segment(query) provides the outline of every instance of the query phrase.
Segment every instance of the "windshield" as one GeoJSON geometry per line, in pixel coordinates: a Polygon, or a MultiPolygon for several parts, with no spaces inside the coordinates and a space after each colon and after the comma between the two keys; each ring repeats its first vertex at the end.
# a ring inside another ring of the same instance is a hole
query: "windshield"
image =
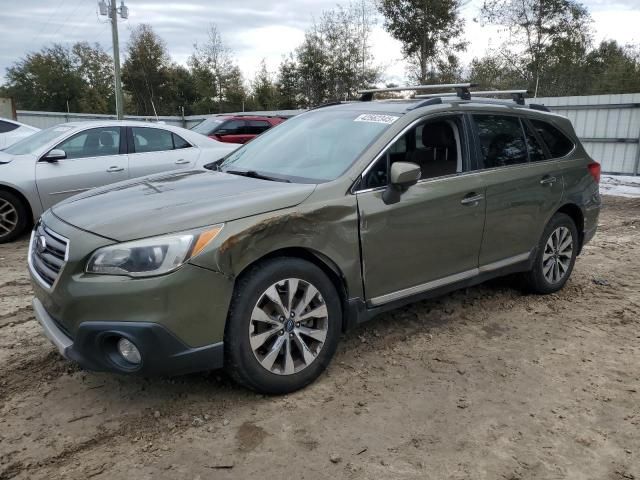
{"type": "Polygon", "coordinates": [[[211,134],[219,125],[223,123],[225,119],[214,118],[210,118],[203,121],[190,129],[193,131],[205,135],[211,134]]]}
{"type": "Polygon", "coordinates": [[[61,125],[57,125],[38,132],[15,143],[4,150],[5,153],[16,155],[32,154],[53,140],[74,128],[75,127],[61,125]]]}
{"type": "Polygon", "coordinates": [[[383,114],[367,114],[351,111],[330,109],[315,111],[295,117],[269,130],[243,147],[227,156],[219,166],[221,171],[253,171],[261,174],[300,182],[317,183],[334,180],[347,170],[364,150],[368,146],[399,117],[395,115],[383,114]]]}

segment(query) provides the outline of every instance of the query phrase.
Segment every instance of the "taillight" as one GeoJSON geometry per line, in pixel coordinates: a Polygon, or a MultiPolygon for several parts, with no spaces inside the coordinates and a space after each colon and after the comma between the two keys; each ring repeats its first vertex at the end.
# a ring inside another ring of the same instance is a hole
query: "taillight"
{"type": "Polygon", "coordinates": [[[601,165],[597,162],[593,162],[589,164],[588,163],[588,168],[589,172],[596,182],[597,183],[601,182],[600,181],[601,171],[601,165]]]}

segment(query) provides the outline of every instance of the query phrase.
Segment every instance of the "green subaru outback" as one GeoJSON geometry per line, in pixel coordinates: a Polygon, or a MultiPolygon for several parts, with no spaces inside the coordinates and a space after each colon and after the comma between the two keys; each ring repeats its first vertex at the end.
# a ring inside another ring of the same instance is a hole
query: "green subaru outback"
{"type": "Polygon", "coordinates": [[[312,382],[329,365],[342,332],[397,306],[508,274],[520,273],[531,291],[544,294],[560,290],[568,280],[577,256],[596,231],[600,202],[598,184],[601,167],[586,154],[568,119],[535,105],[470,96],[467,85],[456,85],[459,96],[373,101],[373,92],[365,92],[362,101],[324,106],[298,116],[274,128],[205,169],[161,174],[92,190],[58,204],[44,214],[34,228],[27,257],[35,291],[34,312],[48,337],[65,357],[93,370],[144,374],[176,374],[224,367],[239,383],[260,392],[279,393],[294,391],[312,382]]]}

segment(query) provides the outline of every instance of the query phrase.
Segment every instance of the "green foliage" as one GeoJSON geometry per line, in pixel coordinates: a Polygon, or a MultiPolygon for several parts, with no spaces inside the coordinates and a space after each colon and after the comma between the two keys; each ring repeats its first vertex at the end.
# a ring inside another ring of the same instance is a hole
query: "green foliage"
{"type": "Polygon", "coordinates": [[[127,105],[127,113],[133,113],[139,115],[158,115],[177,114],[165,100],[169,100],[171,89],[169,83],[171,63],[164,41],[155,33],[150,25],[140,24],[132,33],[127,48],[126,60],[122,68],[122,75],[123,87],[128,94],[126,101],[127,105]]]}
{"type": "Polygon", "coordinates": [[[31,110],[58,111],[92,111],[98,113],[110,112],[114,107],[113,76],[110,58],[99,45],[90,46],[87,42],[77,43],[70,49],[58,44],[47,47],[38,52],[30,53],[7,69],[7,84],[4,89],[6,95],[14,97],[17,108],[31,110]]]}
{"type": "Polygon", "coordinates": [[[252,103],[251,110],[274,110],[278,108],[278,91],[272,79],[272,74],[267,70],[265,60],[263,59],[259,70],[256,74],[254,81],[252,83],[252,103]]]}
{"type": "Polygon", "coordinates": [[[368,0],[362,0],[358,3],[352,2],[345,7],[340,6],[324,12],[320,18],[305,33],[305,39],[290,57],[281,64],[278,81],[280,95],[287,107],[295,105],[305,107],[321,104],[332,100],[357,98],[357,90],[375,83],[380,79],[380,68],[375,65],[370,49],[369,39],[374,20],[371,14],[372,8],[368,0]]]}
{"type": "Polygon", "coordinates": [[[421,83],[426,83],[431,79],[438,78],[440,69],[444,67],[444,76],[448,77],[455,76],[457,60],[454,60],[454,54],[464,49],[466,44],[461,39],[464,23],[459,14],[460,0],[380,0],[379,8],[385,19],[384,26],[391,35],[402,43],[404,54],[411,66],[409,74],[412,80],[421,83]]]}
{"type": "Polygon", "coordinates": [[[292,54],[287,57],[284,57],[279,67],[276,84],[277,98],[278,107],[282,109],[294,109],[298,106],[299,81],[297,65],[292,54]]]}
{"type": "Polygon", "coordinates": [[[563,95],[575,88],[572,75],[566,75],[586,53],[591,43],[591,18],[586,8],[575,0],[486,0],[480,13],[483,22],[502,26],[510,36],[497,53],[505,67],[518,74],[528,89],[541,95],[559,94],[563,95]]]}
{"type": "Polygon", "coordinates": [[[640,55],[637,48],[630,46],[623,47],[614,41],[603,41],[598,47],[590,52],[585,59],[585,70],[582,76],[584,86],[590,94],[612,94],[619,93],[640,92],[640,55]]]}
{"type": "MultiPolygon", "coordinates": [[[[480,18],[482,23],[499,25],[508,38],[501,47],[490,51],[463,67],[457,55],[466,45],[461,39],[464,24],[459,15],[461,0],[353,0],[349,4],[326,11],[307,29],[303,42],[282,60],[276,72],[269,72],[264,61],[248,85],[216,26],[210,25],[207,41],[201,45],[196,44],[186,66],[177,65],[171,60],[164,42],[149,25],[140,25],[134,30],[128,43],[122,72],[126,113],[146,115],[188,115],[250,110],[292,109],[317,105],[328,101],[357,98],[357,90],[377,83],[382,75],[370,48],[370,36],[374,23],[375,1],[384,17],[384,27],[403,44],[403,52],[410,65],[408,76],[410,82],[431,83],[453,83],[465,77],[481,84],[483,88],[526,88],[542,96],[640,92],[640,54],[637,46],[625,46],[606,40],[593,49],[590,13],[576,0],[484,0],[480,18]]],[[[5,86],[0,87],[0,96],[14,96],[18,109],[107,113],[115,113],[112,58],[100,45],[81,42],[69,47],[56,44],[28,54],[7,69],[5,86]]]]}
{"type": "Polygon", "coordinates": [[[216,113],[242,110],[246,95],[242,74],[238,67],[234,64],[230,50],[224,43],[216,24],[211,24],[209,29],[207,42],[202,45],[195,45],[194,52],[188,61],[197,89],[199,97],[193,107],[196,113],[216,113]]]}

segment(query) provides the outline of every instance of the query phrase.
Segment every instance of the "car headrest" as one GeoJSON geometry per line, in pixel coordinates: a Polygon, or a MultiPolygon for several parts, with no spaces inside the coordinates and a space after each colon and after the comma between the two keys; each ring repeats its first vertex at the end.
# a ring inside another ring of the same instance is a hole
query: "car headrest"
{"type": "Polygon", "coordinates": [[[114,145],[114,141],[113,137],[111,133],[107,131],[103,131],[100,135],[99,140],[101,145],[105,147],[113,147],[114,145]]]}
{"type": "Polygon", "coordinates": [[[455,139],[453,135],[452,128],[447,123],[439,122],[437,123],[427,124],[423,127],[421,140],[422,144],[425,148],[449,148],[455,145],[455,139]]]}

